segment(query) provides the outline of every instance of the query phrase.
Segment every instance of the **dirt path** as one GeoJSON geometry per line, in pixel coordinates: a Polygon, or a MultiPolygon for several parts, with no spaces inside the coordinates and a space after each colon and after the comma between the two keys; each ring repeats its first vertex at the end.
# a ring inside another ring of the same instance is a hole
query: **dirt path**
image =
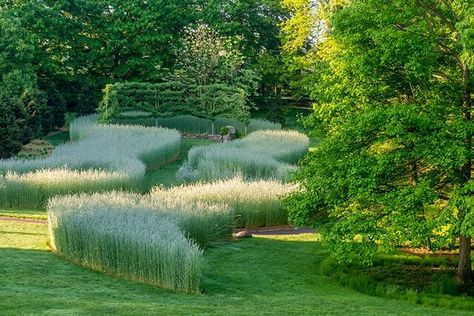
{"type": "Polygon", "coordinates": [[[245,231],[250,234],[255,236],[262,235],[293,235],[300,234],[315,233],[314,229],[309,227],[295,228],[289,225],[284,226],[264,227],[254,229],[248,229],[242,228],[234,229],[233,233],[236,234],[245,231]]]}

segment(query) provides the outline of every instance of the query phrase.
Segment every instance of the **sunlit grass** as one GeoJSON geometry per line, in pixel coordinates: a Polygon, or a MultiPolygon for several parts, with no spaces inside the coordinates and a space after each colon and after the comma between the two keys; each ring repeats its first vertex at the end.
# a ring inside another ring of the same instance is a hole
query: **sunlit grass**
{"type": "Polygon", "coordinates": [[[72,142],[56,147],[51,156],[44,159],[28,160],[10,159],[0,161],[0,206],[12,208],[44,208],[47,200],[51,196],[68,194],[80,192],[100,192],[115,189],[122,189],[138,191],[142,189],[147,164],[164,162],[174,157],[178,154],[180,146],[180,134],[176,131],[159,128],[150,128],[134,126],[123,126],[103,125],[95,123],[97,118],[95,115],[80,118],[71,123],[70,129],[72,142]]]}
{"type": "Polygon", "coordinates": [[[0,222],[0,310],[2,315],[42,315],[46,314],[75,315],[284,315],[332,315],[443,316],[473,315],[473,311],[428,307],[404,301],[367,296],[338,285],[320,272],[320,263],[329,255],[318,241],[312,241],[312,235],[268,236],[225,243],[205,250],[201,284],[202,295],[192,295],[175,293],[148,285],[121,279],[79,267],[53,255],[47,248],[47,225],[23,223],[0,222]]]}
{"type": "Polygon", "coordinates": [[[242,139],[231,142],[191,148],[186,162],[179,170],[177,175],[182,181],[210,180],[231,178],[240,175],[246,179],[274,179],[287,180],[296,167],[293,165],[308,151],[309,141],[307,136],[295,131],[257,131],[242,139]]]}
{"type": "Polygon", "coordinates": [[[238,227],[246,227],[251,228],[265,226],[283,225],[288,223],[288,218],[286,210],[279,199],[293,191],[294,187],[275,180],[267,180],[245,181],[241,178],[237,177],[229,180],[220,180],[209,183],[196,183],[188,185],[177,186],[167,189],[159,187],[155,187],[150,193],[152,197],[178,197],[186,201],[193,202],[198,201],[222,203],[229,205],[234,211],[236,219],[235,224],[238,227]]]}
{"type": "Polygon", "coordinates": [[[51,246],[60,255],[76,263],[92,269],[182,292],[199,292],[200,277],[202,268],[202,248],[212,241],[230,239],[232,228],[233,214],[227,206],[200,202],[189,202],[176,197],[159,197],[152,199],[129,193],[113,192],[105,194],[81,195],[52,198],[48,204],[48,222],[51,246]]]}

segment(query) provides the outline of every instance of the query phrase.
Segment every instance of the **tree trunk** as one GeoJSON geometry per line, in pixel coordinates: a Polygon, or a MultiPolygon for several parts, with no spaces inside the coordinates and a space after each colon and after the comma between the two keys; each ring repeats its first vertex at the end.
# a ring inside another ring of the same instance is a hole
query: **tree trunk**
{"type": "Polygon", "coordinates": [[[473,279],[472,265],[471,258],[471,237],[464,236],[460,236],[459,241],[460,242],[459,255],[457,271],[457,279],[460,284],[469,284],[473,279]]]}
{"type": "MultiPolygon", "coordinates": [[[[460,284],[467,284],[473,282],[473,275],[471,259],[471,236],[466,236],[461,234],[459,238],[460,245],[459,246],[459,255],[457,273],[457,279],[460,284]]],[[[464,120],[470,123],[472,119],[471,116],[471,97],[470,74],[468,66],[463,64],[462,66],[463,74],[463,106],[464,120]]],[[[472,159],[470,156],[462,168],[462,182],[466,183],[472,179],[472,159]]],[[[472,136],[469,131],[465,143],[468,151],[472,152],[472,136]]],[[[466,211],[461,209],[460,220],[463,220],[466,211]]]]}

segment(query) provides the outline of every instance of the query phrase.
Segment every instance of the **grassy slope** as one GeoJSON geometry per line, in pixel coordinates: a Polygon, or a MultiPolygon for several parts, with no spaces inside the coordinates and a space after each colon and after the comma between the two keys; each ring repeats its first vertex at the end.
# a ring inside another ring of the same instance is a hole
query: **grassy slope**
{"type": "Polygon", "coordinates": [[[426,307],[401,301],[371,297],[340,287],[319,273],[319,264],[328,255],[316,240],[316,235],[307,235],[259,238],[255,238],[214,246],[205,252],[206,266],[203,277],[203,295],[177,294],[138,283],[117,279],[87,270],[68,263],[50,253],[46,247],[46,225],[6,222],[0,222],[0,310],[2,315],[45,314],[104,314],[137,315],[151,314],[180,315],[345,315],[468,315],[473,313],[426,307]]]}

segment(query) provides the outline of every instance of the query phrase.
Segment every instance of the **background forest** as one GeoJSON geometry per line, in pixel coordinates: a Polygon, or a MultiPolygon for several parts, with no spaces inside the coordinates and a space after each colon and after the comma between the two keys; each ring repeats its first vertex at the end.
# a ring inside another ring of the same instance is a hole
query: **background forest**
{"type": "MultiPolygon", "coordinates": [[[[253,97],[266,95],[281,83],[281,64],[279,54],[281,43],[279,24],[288,14],[276,0],[211,1],[184,0],[174,1],[88,1],[26,1],[0,1],[0,105],[2,114],[0,124],[0,157],[8,157],[19,151],[20,147],[32,139],[43,135],[53,128],[63,127],[66,112],[82,114],[94,112],[102,96],[102,90],[106,84],[125,81],[158,82],[182,75],[182,68],[186,69],[186,57],[200,49],[195,47],[184,48],[185,33],[200,26],[206,27],[225,39],[224,44],[231,43],[233,60],[229,61],[230,66],[241,68],[243,78],[253,82],[253,97]]],[[[215,81],[220,82],[228,79],[211,74],[215,81]]]]}

